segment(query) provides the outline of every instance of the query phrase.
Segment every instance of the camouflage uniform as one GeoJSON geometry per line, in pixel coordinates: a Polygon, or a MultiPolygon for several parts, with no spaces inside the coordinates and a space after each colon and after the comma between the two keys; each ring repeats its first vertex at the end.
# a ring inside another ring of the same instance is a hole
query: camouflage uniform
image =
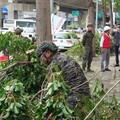
{"type": "Polygon", "coordinates": [[[93,57],[93,46],[92,48],[94,35],[91,31],[88,31],[84,34],[82,42],[84,47],[83,59],[82,64],[83,69],[84,71],[87,65],[87,69],[90,70],[91,65],[93,57]]]}
{"type": "MultiPolygon", "coordinates": [[[[48,67],[49,70],[53,70],[54,67],[57,66],[58,66],[61,71],[63,71],[64,79],[67,85],[71,88],[77,87],[75,90],[72,90],[67,100],[67,101],[72,109],[74,109],[78,102],[78,101],[82,101],[83,96],[89,96],[90,98],[90,93],[89,84],[87,83],[83,85],[80,87],[79,88],[78,86],[83,83],[87,80],[83,72],[83,71],[78,63],[73,60],[69,57],[64,55],[59,54],[57,51],[58,48],[57,47],[54,43],[50,42],[43,42],[39,48],[38,46],[37,55],[39,57],[44,53],[46,49],[48,49],[53,52],[54,52],[54,54],[52,58],[52,60],[48,67]]],[[[51,71],[53,72],[55,71],[51,71]]]]}
{"type": "MultiPolygon", "coordinates": [[[[73,60],[69,57],[64,55],[61,55],[57,53],[53,56],[53,59],[50,65],[48,66],[53,68],[55,65],[59,66],[60,70],[64,72],[63,73],[66,84],[70,86],[70,88],[73,88],[85,82],[86,80],[86,78],[81,68],[78,63],[73,60]]],[[[83,85],[84,86],[79,87],[72,91],[71,92],[67,100],[67,101],[72,109],[74,109],[77,104],[78,101],[81,101],[83,96],[89,96],[90,98],[90,93],[89,84],[87,83],[83,85]]]]}

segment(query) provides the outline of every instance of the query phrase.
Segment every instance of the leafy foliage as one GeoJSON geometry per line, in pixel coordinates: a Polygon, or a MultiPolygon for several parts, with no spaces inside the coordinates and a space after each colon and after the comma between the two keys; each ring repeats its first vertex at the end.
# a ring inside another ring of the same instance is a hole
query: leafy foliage
{"type": "Polygon", "coordinates": [[[96,54],[99,55],[100,55],[101,51],[100,47],[100,43],[101,35],[98,33],[96,33],[95,38],[95,46],[96,54]]]}
{"type": "MultiPolygon", "coordinates": [[[[44,115],[50,116],[48,115],[52,114],[52,118],[53,120],[60,119],[62,120],[64,118],[72,118],[72,114],[73,112],[69,107],[66,101],[67,98],[69,93],[69,87],[64,83],[64,79],[62,73],[63,72],[55,72],[50,75],[50,79],[48,80],[50,80],[47,84],[46,90],[45,93],[44,100],[43,104],[42,103],[39,109],[40,112],[41,107],[44,103],[43,112],[44,110],[43,115],[46,116],[44,115]]],[[[39,117],[38,115],[39,120],[41,117],[41,113],[39,117]]]]}
{"type": "Polygon", "coordinates": [[[67,55],[72,56],[74,57],[79,56],[79,58],[81,58],[83,54],[83,46],[81,42],[80,42],[76,44],[70,49],[66,52],[67,55]]]}
{"type": "MultiPolygon", "coordinates": [[[[82,104],[78,105],[78,106],[75,111],[71,110],[69,106],[66,101],[67,98],[70,92],[70,88],[65,84],[63,74],[62,76],[62,71],[58,71],[57,67],[54,68],[56,72],[52,73],[49,73],[49,77],[45,80],[46,74],[46,70],[44,66],[39,64],[36,58],[35,57],[35,53],[31,54],[31,59],[32,60],[27,63],[26,61],[28,56],[26,54],[26,50],[30,49],[31,48],[35,48],[35,46],[31,45],[31,41],[23,41],[26,39],[20,38],[9,33],[8,34],[0,36],[0,41],[2,42],[4,41],[1,46],[0,49],[5,51],[6,54],[11,55],[13,56],[13,60],[3,63],[0,64],[0,69],[7,68],[3,70],[5,71],[0,71],[0,115],[4,118],[2,119],[11,120],[43,120],[49,116],[50,115],[52,115],[52,119],[54,120],[61,119],[59,120],[66,119],[72,119],[73,113],[74,111],[74,116],[75,114],[77,120],[83,120],[93,108],[96,104],[106,92],[104,86],[99,79],[94,83],[93,89],[91,95],[91,99],[85,97],[84,96],[82,104]],[[39,94],[38,93],[34,100],[35,101],[31,101],[31,98],[33,98],[34,94],[39,91],[42,87],[43,84],[44,88],[43,90],[44,92],[43,98],[40,102],[39,94]],[[10,67],[8,67],[15,63],[13,62],[17,62],[20,64],[15,64],[14,66],[10,67]],[[20,58],[15,56],[20,54],[20,58]],[[8,45],[6,48],[4,44],[8,45]],[[19,45],[17,45],[17,44],[19,40],[19,45]],[[18,48],[15,51],[14,48],[18,48]],[[10,37],[10,41],[8,41],[9,39],[10,37]],[[25,44],[27,45],[22,45],[25,44]]],[[[117,100],[115,96],[111,96],[104,100],[102,102],[96,109],[92,115],[91,116],[90,120],[119,120],[120,118],[120,104],[117,100]]],[[[82,53],[82,45],[83,44],[79,43],[73,47],[70,53],[77,55],[82,53]]]]}
{"type": "Polygon", "coordinates": [[[15,80],[13,80],[9,82],[5,84],[6,85],[0,87],[0,113],[2,113],[4,119],[13,120],[11,119],[18,120],[19,118],[23,118],[30,119],[30,115],[29,114],[31,113],[30,109],[30,105],[29,101],[28,96],[27,97],[24,93],[24,88],[23,84],[19,82],[19,83],[15,80]]]}
{"type": "Polygon", "coordinates": [[[0,35],[0,51],[4,51],[5,54],[9,56],[12,56],[13,57],[13,61],[23,61],[27,59],[26,52],[27,50],[32,49],[37,47],[35,46],[30,45],[32,44],[32,41],[28,40],[30,39],[25,38],[15,35],[12,34],[14,33],[6,33],[5,35],[1,34],[0,35]]]}
{"type": "MultiPolygon", "coordinates": [[[[120,104],[117,100],[115,96],[109,96],[111,97],[107,97],[107,99],[104,99],[101,103],[95,110],[89,119],[92,120],[118,120],[120,117],[120,104]]],[[[85,97],[83,99],[83,103],[81,108],[79,108],[81,107],[77,108],[77,116],[82,119],[78,119],[81,120],[85,119],[85,118],[91,110],[95,107],[96,103],[98,103],[105,93],[106,91],[104,87],[104,86],[100,80],[97,80],[93,86],[92,92],[91,94],[92,96],[91,97],[93,98],[89,99],[85,97]]]]}

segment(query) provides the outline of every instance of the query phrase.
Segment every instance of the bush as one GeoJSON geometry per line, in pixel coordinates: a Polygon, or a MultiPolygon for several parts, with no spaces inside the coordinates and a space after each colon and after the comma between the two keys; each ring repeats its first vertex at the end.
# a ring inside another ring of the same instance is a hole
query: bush
{"type": "MultiPolygon", "coordinates": [[[[1,50],[3,50],[8,54],[14,56],[12,61],[10,61],[6,63],[2,63],[0,64],[1,68],[0,73],[0,115],[2,115],[3,119],[8,120],[43,120],[45,116],[50,114],[52,113],[53,120],[59,119],[62,120],[63,118],[67,119],[71,119],[74,111],[71,110],[68,105],[66,101],[67,98],[70,92],[70,88],[65,84],[64,79],[62,72],[61,70],[60,72],[57,66],[54,68],[56,72],[52,73],[48,73],[50,74],[49,78],[46,77],[46,68],[42,65],[40,65],[35,57],[35,53],[31,54],[31,62],[30,60],[28,64],[26,61],[27,57],[25,51],[28,49],[36,47],[32,45],[30,41],[24,41],[24,39],[14,35],[7,33],[9,34],[1,35],[0,38],[1,42],[5,41],[3,42],[1,46],[1,50]],[[39,97],[38,97],[41,91],[43,96],[44,94],[44,99],[39,97]],[[20,58],[16,58],[16,53],[18,56],[18,51],[20,54],[20,58]],[[6,50],[4,43],[8,45],[6,50]],[[16,48],[18,50],[13,50],[16,48]],[[41,90],[42,86],[44,88],[41,90]],[[7,67],[4,69],[2,68],[7,67]],[[9,39],[10,41],[7,40],[9,39]],[[25,44],[27,45],[22,45],[25,44]],[[48,112],[50,111],[51,113],[48,112]]],[[[118,120],[120,117],[120,103],[116,100],[115,96],[111,96],[111,97],[106,99],[101,102],[100,106],[98,106],[90,117],[90,119],[101,120],[118,120]]],[[[84,120],[86,116],[91,111],[98,101],[102,98],[106,91],[104,90],[104,86],[99,79],[94,83],[93,89],[91,95],[91,99],[85,97],[83,100],[82,106],[80,106],[76,109],[75,114],[77,118],[75,119],[80,120],[84,120]]],[[[83,50],[81,42],[80,42],[68,51],[68,54],[75,56],[82,56],[82,50],[83,50]]]]}
{"type": "Polygon", "coordinates": [[[13,57],[13,61],[22,61],[27,60],[27,58],[26,51],[30,49],[36,48],[37,47],[32,45],[32,41],[29,40],[29,39],[15,35],[12,33],[5,33],[7,34],[2,35],[4,34],[0,34],[0,51],[3,51],[6,55],[11,56],[13,57]]]}
{"type": "Polygon", "coordinates": [[[66,52],[66,54],[73,57],[77,57],[77,55],[80,59],[82,57],[83,53],[83,46],[81,42],[79,42],[76,44],[66,52]]]}
{"type": "Polygon", "coordinates": [[[95,36],[95,46],[96,54],[99,55],[101,54],[100,44],[100,40],[102,35],[101,35],[98,33],[96,33],[95,36]]]}
{"type": "Polygon", "coordinates": [[[14,58],[13,59],[3,63],[0,65],[2,70],[3,68],[13,64],[15,63],[15,62],[19,64],[16,64],[16,65],[12,67],[5,71],[7,72],[2,81],[2,84],[4,84],[9,81],[13,79],[17,79],[20,82],[22,82],[25,88],[25,92],[32,94],[32,93],[36,93],[40,88],[42,83],[45,78],[45,74],[46,74],[44,66],[41,66],[37,60],[36,57],[36,53],[34,52],[28,56],[26,53],[26,51],[37,47],[31,44],[33,43],[29,40],[23,37],[17,36],[13,34],[9,33],[8,33],[4,35],[1,34],[0,37],[0,43],[1,41],[0,47],[0,51],[4,50],[3,51],[8,55],[10,55],[14,58]],[[29,56],[31,61],[28,61],[29,57],[28,59],[29,56]],[[31,63],[26,63],[29,62],[31,63]]]}

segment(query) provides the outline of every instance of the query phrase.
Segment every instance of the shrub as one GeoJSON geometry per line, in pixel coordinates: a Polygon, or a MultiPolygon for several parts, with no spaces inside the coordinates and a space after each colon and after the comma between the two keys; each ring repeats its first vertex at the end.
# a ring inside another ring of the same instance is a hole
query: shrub
{"type": "Polygon", "coordinates": [[[82,57],[83,53],[83,46],[81,42],[79,42],[76,44],[66,52],[66,54],[73,57],[77,57],[77,55],[80,59],[82,57]]]}

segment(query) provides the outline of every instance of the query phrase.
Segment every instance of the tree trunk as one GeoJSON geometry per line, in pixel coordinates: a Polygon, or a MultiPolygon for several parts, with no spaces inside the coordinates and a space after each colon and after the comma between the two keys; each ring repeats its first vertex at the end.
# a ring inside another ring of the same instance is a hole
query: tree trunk
{"type": "Polygon", "coordinates": [[[109,6],[110,18],[110,25],[113,29],[113,13],[112,4],[112,0],[110,0],[109,6]]]}
{"type": "Polygon", "coordinates": [[[38,47],[40,45],[42,41],[47,41],[52,40],[51,31],[51,22],[50,7],[50,0],[36,0],[36,24],[37,28],[36,26],[37,39],[37,43],[38,47]]]}
{"type": "Polygon", "coordinates": [[[78,24],[81,25],[83,14],[82,10],[81,12],[80,10],[80,15],[78,17],[78,24]]]}
{"type": "Polygon", "coordinates": [[[95,18],[94,20],[94,16],[95,12],[94,14],[94,8],[95,6],[93,0],[88,0],[88,23],[90,23],[94,24],[95,18]]]}
{"type": "Polygon", "coordinates": [[[106,24],[106,0],[102,0],[102,4],[103,16],[103,28],[106,24]]]}
{"type": "MultiPolygon", "coordinates": [[[[95,6],[93,0],[87,0],[88,4],[88,23],[92,23],[94,25],[95,17],[94,14],[95,16],[95,11],[94,10],[95,6]]],[[[93,45],[93,54],[95,57],[95,40],[94,38],[93,45]]],[[[95,25],[94,27],[94,30],[93,31],[95,35],[95,25]]]]}

